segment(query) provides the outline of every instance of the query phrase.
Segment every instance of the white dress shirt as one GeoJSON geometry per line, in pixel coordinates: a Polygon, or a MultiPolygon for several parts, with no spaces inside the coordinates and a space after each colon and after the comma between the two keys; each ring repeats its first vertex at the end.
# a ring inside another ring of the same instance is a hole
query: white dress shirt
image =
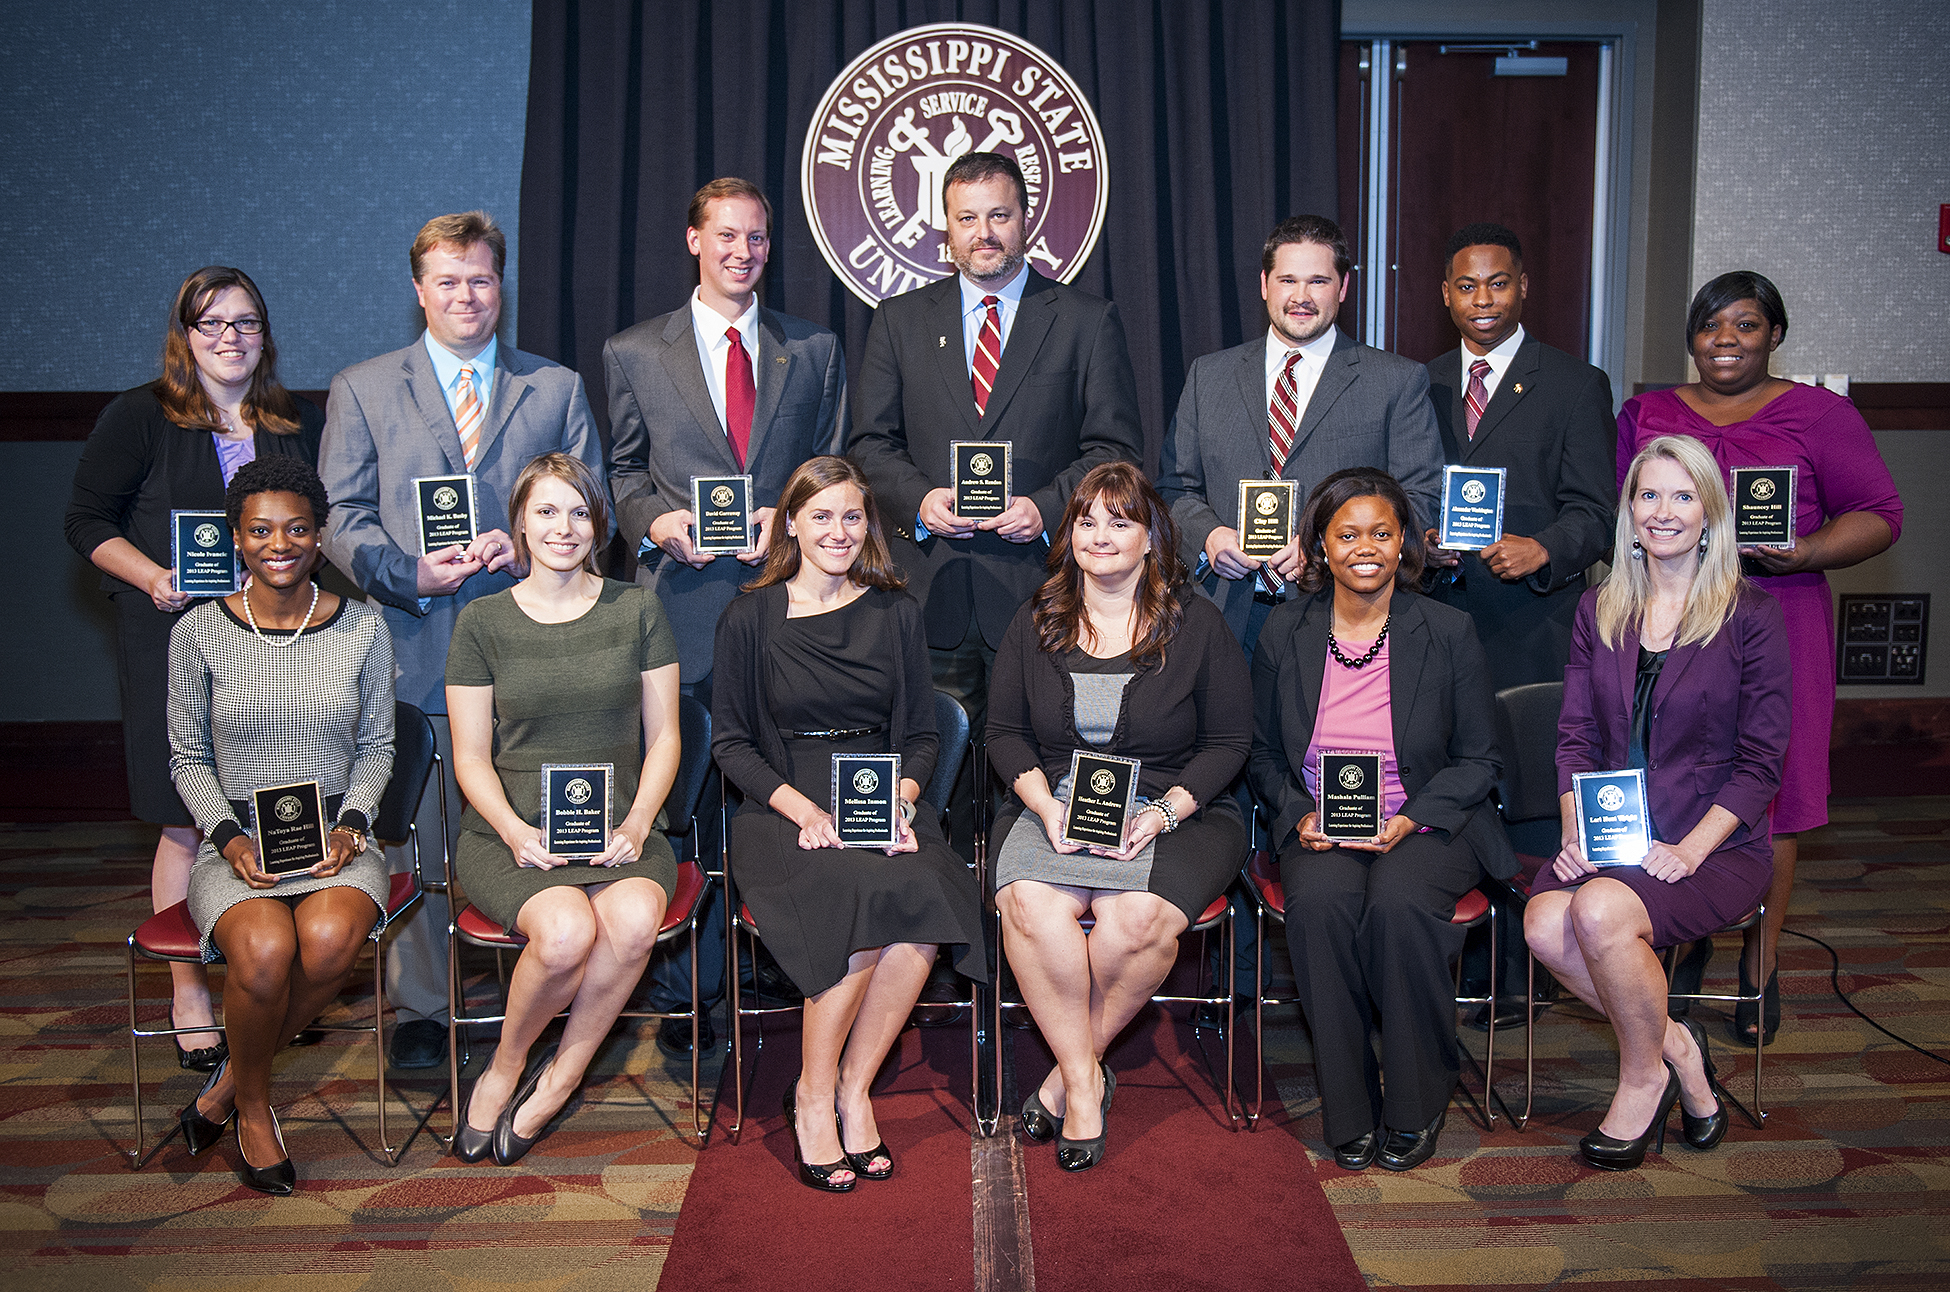
{"type": "MultiPolygon", "coordinates": [[[[1294,373],[1296,392],[1295,429],[1303,422],[1311,398],[1326,363],[1336,344],[1337,328],[1331,324],[1317,337],[1298,348],[1303,358],[1294,373]]],[[[1269,327],[1267,338],[1265,364],[1265,407],[1270,425],[1273,394],[1279,377],[1293,349],[1278,331],[1269,327]]]]}
{"type": "Polygon", "coordinates": [[[719,312],[702,302],[698,290],[694,289],[691,301],[694,335],[721,432],[726,428],[725,372],[729,349],[726,333],[729,328],[736,328],[752,370],[754,392],[757,385],[760,334],[756,294],[745,312],[730,323],[719,312]]]}
{"type": "MultiPolygon", "coordinates": [[[[996,295],[1002,344],[1005,348],[1017,314],[1029,271],[1025,262],[1008,284],[1001,287],[975,285],[963,275],[958,275],[961,294],[965,363],[972,377],[975,350],[986,315],[982,300],[985,295],[996,295]]],[[[998,365],[1002,355],[998,352],[998,365]]]]}
{"type": "Polygon", "coordinates": [[[1494,397],[1509,366],[1525,338],[1524,330],[1520,324],[1513,332],[1494,348],[1484,355],[1475,355],[1465,343],[1461,345],[1462,364],[1461,373],[1464,391],[1467,392],[1472,364],[1481,358],[1490,364],[1490,372],[1484,380],[1486,391],[1485,408],[1494,397]]]}

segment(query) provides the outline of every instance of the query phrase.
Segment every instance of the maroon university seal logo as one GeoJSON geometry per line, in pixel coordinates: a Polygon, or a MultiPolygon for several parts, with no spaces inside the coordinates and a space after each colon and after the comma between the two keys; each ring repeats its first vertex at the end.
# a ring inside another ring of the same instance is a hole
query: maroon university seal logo
{"type": "Polygon", "coordinates": [[[1048,276],[1068,283],[1096,245],[1107,203],[1105,152],[1097,118],[1074,80],[1042,50],[1009,32],[967,23],[944,23],[907,29],[872,46],[838,75],[815,110],[802,158],[802,187],[811,228],[830,267],[860,298],[872,304],[952,274],[941,204],[941,181],[951,163],[969,151],[995,151],[1016,159],[1027,186],[1026,259],[1048,276]]]}

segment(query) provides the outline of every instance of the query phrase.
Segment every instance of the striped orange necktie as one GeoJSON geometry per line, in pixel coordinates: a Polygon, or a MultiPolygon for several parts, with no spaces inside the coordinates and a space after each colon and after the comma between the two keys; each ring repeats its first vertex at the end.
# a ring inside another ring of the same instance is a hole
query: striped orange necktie
{"type": "Polygon", "coordinates": [[[462,367],[457,381],[454,414],[466,464],[470,469],[474,466],[479,446],[479,440],[484,420],[484,412],[474,386],[474,369],[470,364],[462,367]]]}

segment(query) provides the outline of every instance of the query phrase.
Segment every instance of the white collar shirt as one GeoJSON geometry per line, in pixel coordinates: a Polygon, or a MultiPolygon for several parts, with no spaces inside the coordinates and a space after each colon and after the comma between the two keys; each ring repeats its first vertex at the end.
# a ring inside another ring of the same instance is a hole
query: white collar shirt
{"type": "Polygon", "coordinates": [[[721,431],[726,427],[725,372],[729,349],[727,329],[736,328],[752,370],[753,386],[756,391],[761,336],[756,298],[736,320],[728,323],[722,314],[703,302],[695,288],[690,302],[694,335],[700,360],[721,431]]]}

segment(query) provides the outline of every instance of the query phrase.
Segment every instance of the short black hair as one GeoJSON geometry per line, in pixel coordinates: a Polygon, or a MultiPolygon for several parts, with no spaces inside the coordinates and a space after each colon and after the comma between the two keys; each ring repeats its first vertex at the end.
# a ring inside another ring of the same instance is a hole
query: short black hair
{"type": "Polygon", "coordinates": [[[944,212],[946,207],[946,196],[949,186],[960,183],[977,183],[999,177],[1006,177],[1015,184],[1018,203],[1026,219],[1029,209],[1026,184],[1022,171],[1015,160],[1003,154],[992,152],[971,151],[957,158],[945,172],[942,184],[942,198],[944,212]]]}
{"type": "Polygon", "coordinates": [[[1465,248],[1478,245],[1499,246],[1508,249],[1516,265],[1521,268],[1523,257],[1521,244],[1516,234],[1505,226],[1491,222],[1474,222],[1458,230],[1448,239],[1444,254],[1444,278],[1448,276],[1454,257],[1465,248]]]}
{"type": "Polygon", "coordinates": [[[244,504],[253,495],[270,492],[290,492],[306,499],[312,508],[314,525],[322,530],[331,506],[316,469],[300,458],[278,455],[254,460],[240,467],[226,489],[225,506],[228,522],[233,531],[240,528],[244,504]]]}
{"type": "Polygon", "coordinates": [[[1705,329],[1713,316],[1731,304],[1753,299],[1772,327],[1778,328],[1784,338],[1788,328],[1788,317],[1783,298],[1772,281],[1755,271],[1739,270],[1721,274],[1702,286],[1694,297],[1688,312],[1686,337],[1689,350],[1692,338],[1705,329]]]}
{"type": "Polygon", "coordinates": [[[1394,580],[1397,591],[1416,591],[1426,560],[1426,543],[1413,505],[1397,480],[1383,469],[1363,466],[1344,469],[1325,477],[1312,492],[1302,514],[1298,543],[1307,560],[1295,581],[1305,593],[1318,593],[1332,585],[1324,554],[1324,535],[1334,516],[1353,499],[1379,496],[1395,513],[1402,530],[1402,552],[1394,580]]]}
{"type": "Polygon", "coordinates": [[[1262,272],[1271,275],[1279,247],[1287,244],[1314,243],[1325,246],[1332,251],[1337,278],[1345,278],[1352,266],[1346,239],[1339,225],[1323,216],[1304,214],[1288,217],[1280,222],[1269,236],[1264,246],[1262,256],[1262,272]]]}

